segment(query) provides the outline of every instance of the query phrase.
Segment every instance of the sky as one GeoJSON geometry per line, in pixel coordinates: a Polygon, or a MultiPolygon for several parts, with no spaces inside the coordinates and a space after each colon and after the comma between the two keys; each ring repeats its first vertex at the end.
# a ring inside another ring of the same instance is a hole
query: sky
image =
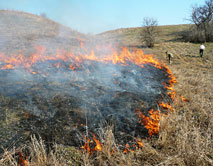
{"type": "Polygon", "coordinates": [[[205,0],[0,0],[0,9],[5,9],[22,11],[27,12],[39,15],[44,12],[48,18],[53,20],[80,32],[88,34],[95,34],[110,30],[121,28],[136,27],[141,27],[144,17],[149,17],[153,18],[157,20],[159,25],[164,25],[185,24],[189,23],[188,19],[190,15],[192,5],[196,4],[200,5],[204,4],[205,0]]]}

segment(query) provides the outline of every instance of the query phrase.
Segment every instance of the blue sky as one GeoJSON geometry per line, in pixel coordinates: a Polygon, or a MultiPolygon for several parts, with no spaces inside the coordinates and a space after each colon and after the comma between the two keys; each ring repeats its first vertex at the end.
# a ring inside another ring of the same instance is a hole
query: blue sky
{"type": "Polygon", "coordinates": [[[31,13],[36,14],[46,13],[47,17],[60,23],[70,27],[75,30],[85,33],[89,33],[94,34],[102,32],[109,30],[120,28],[133,27],[138,27],[142,25],[142,21],[144,17],[152,17],[158,20],[159,25],[185,24],[190,22],[185,20],[189,17],[192,4],[204,4],[205,0],[0,0],[0,9],[9,9],[23,11],[31,13]]]}

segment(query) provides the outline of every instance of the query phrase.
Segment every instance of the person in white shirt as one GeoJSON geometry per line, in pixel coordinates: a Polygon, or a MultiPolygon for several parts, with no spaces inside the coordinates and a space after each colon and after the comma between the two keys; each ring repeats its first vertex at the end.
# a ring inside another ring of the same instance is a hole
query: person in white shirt
{"type": "Polygon", "coordinates": [[[202,58],[203,57],[205,48],[204,44],[201,44],[200,47],[200,57],[202,58]]]}

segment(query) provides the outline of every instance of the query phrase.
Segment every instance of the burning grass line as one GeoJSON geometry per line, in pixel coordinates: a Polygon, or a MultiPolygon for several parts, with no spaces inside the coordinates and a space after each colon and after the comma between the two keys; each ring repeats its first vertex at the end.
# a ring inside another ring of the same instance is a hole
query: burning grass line
{"type": "Polygon", "coordinates": [[[120,52],[116,52],[112,49],[110,54],[109,55],[97,56],[93,49],[90,53],[91,54],[79,54],[67,53],[64,51],[57,51],[57,55],[53,55],[43,56],[43,55],[46,49],[45,47],[41,46],[36,46],[36,48],[37,52],[29,57],[24,57],[22,54],[18,55],[13,55],[9,57],[5,56],[4,54],[0,54],[0,60],[6,65],[2,66],[1,65],[1,70],[13,69],[18,68],[23,68],[31,72],[32,72],[32,69],[30,69],[38,63],[44,63],[49,61],[53,61],[57,62],[52,66],[58,69],[62,67],[63,66],[61,62],[65,63],[66,62],[70,63],[69,65],[69,69],[71,70],[75,70],[81,66],[80,64],[84,62],[85,61],[92,61],[108,63],[126,65],[130,62],[135,64],[141,67],[144,67],[144,64],[149,64],[157,68],[161,69],[165,68],[169,74],[170,70],[164,65],[155,59],[154,58],[152,54],[148,55],[145,55],[142,50],[137,50],[130,52],[127,48],[123,48],[120,52]]]}
{"type": "MultiPolygon", "coordinates": [[[[136,109],[136,113],[138,114],[138,119],[140,124],[144,125],[148,131],[150,137],[154,135],[159,133],[160,127],[160,122],[159,124],[160,119],[160,111],[158,110],[151,109],[149,112],[149,116],[145,116],[140,109],[136,109]]],[[[176,97],[176,92],[173,87],[173,84],[177,83],[177,81],[174,75],[172,74],[170,69],[165,65],[163,65],[164,69],[166,69],[166,71],[169,75],[169,80],[167,85],[165,82],[163,84],[166,89],[170,91],[168,93],[167,91],[167,95],[172,99],[173,102],[176,97]]],[[[159,106],[163,109],[169,111],[169,110],[173,112],[174,110],[174,108],[168,103],[167,103],[162,102],[157,105],[159,106]]],[[[162,113],[161,114],[163,116],[167,116],[166,114],[162,113]]]]}

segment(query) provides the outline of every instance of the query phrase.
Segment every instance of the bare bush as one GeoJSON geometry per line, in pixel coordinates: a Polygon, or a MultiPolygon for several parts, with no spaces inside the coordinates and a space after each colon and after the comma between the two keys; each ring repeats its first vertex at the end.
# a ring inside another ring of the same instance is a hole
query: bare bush
{"type": "Polygon", "coordinates": [[[143,23],[142,27],[143,27],[141,35],[143,40],[144,42],[145,40],[146,45],[149,47],[154,47],[154,45],[156,41],[156,39],[159,33],[157,26],[158,26],[158,21],[156,19],[152,18],[149,18],[147,17],[143,19],[143,23]]]}

